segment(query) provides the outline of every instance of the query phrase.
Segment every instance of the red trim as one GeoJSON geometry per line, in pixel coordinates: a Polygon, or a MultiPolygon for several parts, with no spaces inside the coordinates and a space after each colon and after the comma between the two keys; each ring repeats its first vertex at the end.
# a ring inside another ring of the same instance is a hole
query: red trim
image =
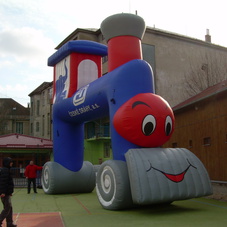
{"type": "Polygon", "coordinates": [[[52,149],[53,147],[53,145],[52,140],[35,137],[24,135],[18,134],[14,133],[16,134],[12,134],[0,136],[0,148],[48,148],[52,149]],[[12,143],[9,142],[13,141],[12,142],[12,143]],[[16,142],[18,143],[15,143],[16,142]]]}

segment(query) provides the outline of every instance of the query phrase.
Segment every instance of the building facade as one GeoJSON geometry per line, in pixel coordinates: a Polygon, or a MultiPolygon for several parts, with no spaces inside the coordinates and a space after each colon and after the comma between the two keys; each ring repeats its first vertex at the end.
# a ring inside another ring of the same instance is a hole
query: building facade
{"type": "Polygon", "coordinates": [[[42,84],[29,94],[30,98],[31,107],[30,116],[30,135],[36,137],[44,138],[47,139],[51,139],[52,137],[52,127],[51,123],[52,115],[52,90],[53,82],[43,82],[42,84]]]}
{"type": "Polygon", "coordinates": [[[29,135],[29,124],[30,112],[30,108],[26,108],[14,100],[10,98],[0,98],[0,135],[2,135],[14,133],[29,135]]]}
{"type": "MultiPolygon", "coordinates": [[[[211,43],[211,36],[204,41],[173,33],[154,28],[147,27],[142,42],[143,57],[152,67],[155,81],[156,93],[168,101],[171,106],[174,106],[195,95],[208,87],[213,85],[225,79],[227,74],[227,48],[217,45],[211,43]]],[[[62,41],[55,49],[58,49],[67,42],[71,40],[89,40],[105,44],[106,42],[100,30],[101,29],[82,29],[78,28],[62,41]]],[[[108,64],[107,57],[103,57],[103,74],[107,73],[108,64]]]]}
{"type": "Polygon", "coordinates": [[[13,160],[13,167],[20,168],[24,168],[28,165],[31,160],[33,160],[35,164],[39,165],[43,165],[48,161],[51,159],[53,145],[51,140],[34,137],[29,136],[27,135],[23,135],[15,133],[12,134],[0,136],[0,166],[2,166],[2,161],[4,157],[11,157],[13,160]]]}

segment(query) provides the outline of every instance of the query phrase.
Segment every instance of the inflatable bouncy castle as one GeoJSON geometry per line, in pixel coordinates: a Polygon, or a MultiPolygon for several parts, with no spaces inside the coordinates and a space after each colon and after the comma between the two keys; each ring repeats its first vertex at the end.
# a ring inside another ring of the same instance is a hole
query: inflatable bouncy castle
{"type": "Polygon", "coordinates": [[[205,168],[199,159],[191,152],[184,148],[162,148],[163,144],[171,137],[174,129],[174,114],[168,103],[161,97],[155,94],[153,75],[151,67],[146,61],[142,60],[141,42],[145,29],[145,22],[141,17],[131,14],[116,14],[105,19],[101,25],[101,30],[107,42],[107,46],[95,42],[83,40],[75,41],[70,41],[64,45],[48,59],[48,65],[54,67],[53,123],[53,141],[54,161],[46,163],[43,170],[42,179],[43,190],[48,194],[92,192],[96,186],[97,198],[104,209],[115,210],[129,208],[137,205],[142,205],[162,203],[170,203],[176,200],[181,200],[204,196],[211,194],[212,190],[209,177],[205,168]],[[105,161],[99,168],[96,175],[94,166],[83,158],[84,152],[84,123],[108,116],[110,123],[112,153],[113,151],[113,160],[105,161]],[[102,57],[108,55],[108,73],[102,77],[102,57]]]}

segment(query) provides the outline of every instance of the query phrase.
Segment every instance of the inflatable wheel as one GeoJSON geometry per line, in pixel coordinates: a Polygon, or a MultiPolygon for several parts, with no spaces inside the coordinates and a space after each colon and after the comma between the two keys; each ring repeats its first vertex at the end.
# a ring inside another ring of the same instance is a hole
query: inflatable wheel
{"type": "Polygon", "coordinates": [[[103,208],[110,210],[118,210],[127,208],[132,207],[133,204],[132,199],[128,174],[127,165],[125,161],[108,160],[101,165],[96,178],[96,189],[98,198],[103,208]]]}
{"type": "Polygon", "coordinates": [[[43,168],[41,180],[43,189],[45,193],[49,194],[72,193],[85,193],[91,192],[94,190],[95,186],[95,173],[93,165],[89,162],[84,162],[82,167],[80,171],[76,172],[71,171],[67,169],[58,163],[54,162],[47,162],[44,166],[43,168]]]}
{"type": "Polygon", "coordinates": [[[44,192],[48,194],[52,194],[54,190],[54,174],[53,176],[54,171],[54,167],[56,167],[56,165],[53,165],[52,162],[49,162],[44,165],[41,178],[41,182],[44,192]]]}

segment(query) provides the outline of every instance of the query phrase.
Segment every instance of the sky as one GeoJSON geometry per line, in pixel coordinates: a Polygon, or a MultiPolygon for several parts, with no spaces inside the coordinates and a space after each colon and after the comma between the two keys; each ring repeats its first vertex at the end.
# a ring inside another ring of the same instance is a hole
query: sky
{"type": "Polygon", "coordinates": [[[56,46],[77,28],[99,28],[102,21],[109,16],[118,13],[131,13],[135,14],[135,12],[144,19],[147,26],[156,28],[202,40],[205,39],[206,30],[209,29],[212,41],[215,44],[227,47],[227,17],[225,0],[192,0],[188,1],[176,0],[116,0],[112,1],[102,0],[66,0],[62,1],[50,0],[0,0],[0,98],[11,98],[26,107],[30,101],[29,94],[41,84],[44,82],[51,82],[53,79],[53,68],[47,66],[47,60],[55,51],[56,46]]]}

